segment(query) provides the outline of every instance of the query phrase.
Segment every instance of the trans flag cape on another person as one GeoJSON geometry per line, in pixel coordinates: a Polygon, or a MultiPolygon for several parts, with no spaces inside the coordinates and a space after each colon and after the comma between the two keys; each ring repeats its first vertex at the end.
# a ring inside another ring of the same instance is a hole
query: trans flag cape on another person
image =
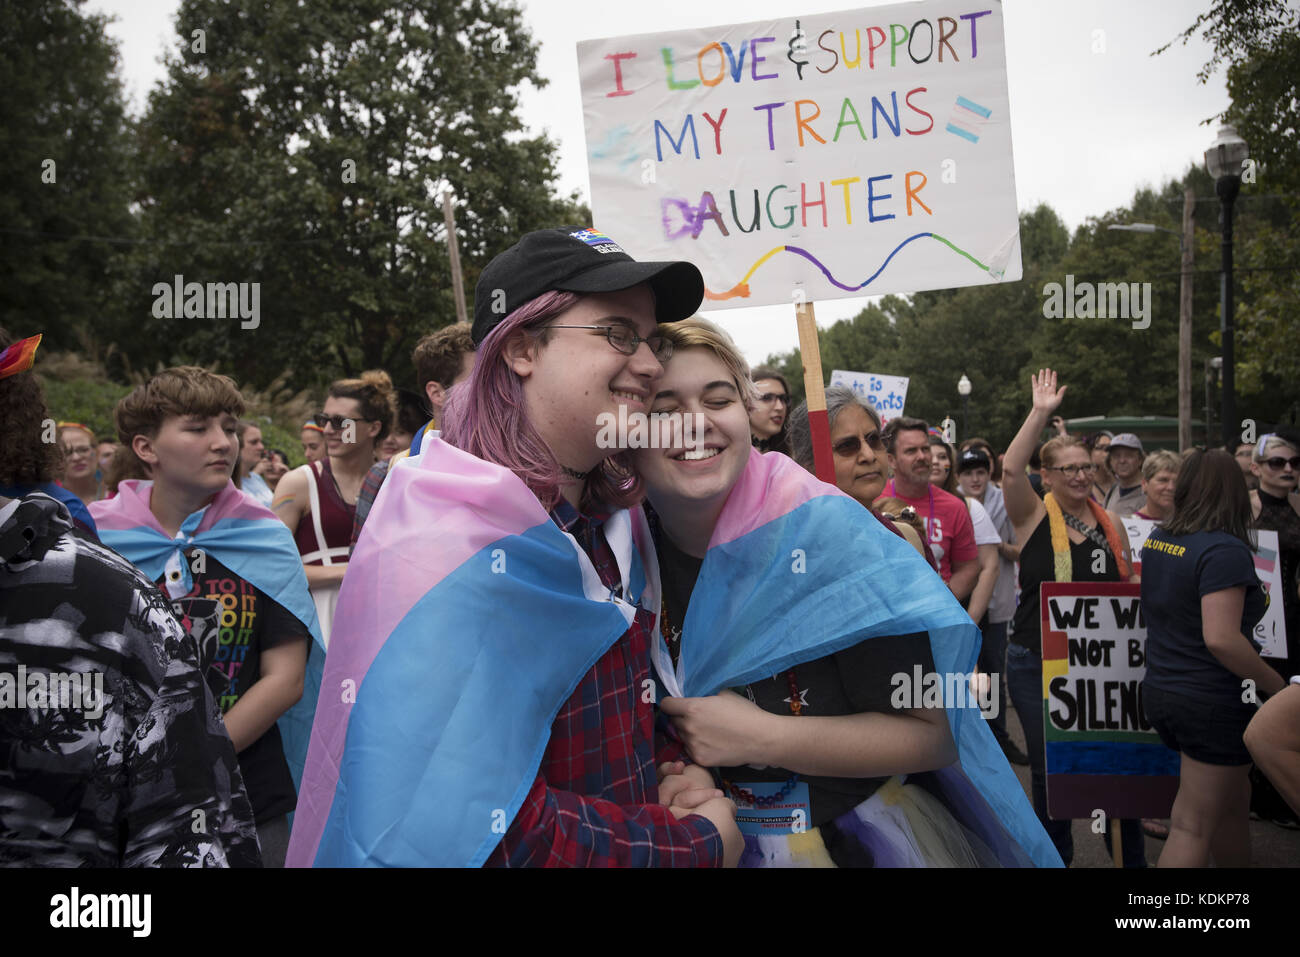
{"type": "Polygon", "coordinates": [[[603,527],[622,574],[621,593],[612,595],[574,539],[556,526],[537,499],[514,473],[428,436],[421,454],[390,470],[360,536],[339,596],[329,656],[287,860],[289,866],[480,866],[494,850],[536,779],[555,715],[584,675],[630,626],[638,598],[657,608],[657,597],[647,591],[640,545],[650,540],[640,510],[614,512],[603,527]]]}
{"type": "MultiPolygon", "coordinates": [[[[719,517],[685,616],[678,666],[675,670],[657,629],[653,660],[662,683],[672,695],[705,696],[751,683],[874,637],[928,632],[937,675],[970,675],[980,648],[980,631],[941,580],[910,545],[884,528],[863,506],[833,486],[821,482],[784,455],[754,451],[719,517]]],[[[960,764],[935,773],[939,789],[1005,864],[1062,865],[994,738],[965,680],[943,683],[957,686],[959,700],[944,698],[960,764]]]]}
{"type": "Polygon", "coordinates": [[[193,586],[191,570],[182,550],[197,547],[283,606],[307,628],[312,637],[301,700],[278,720],[284,751],[296,788],[300,783],[326,654],[300,556],[289,529],[270,510],[256,503],[229,482],[205,508],[187,517],[175,539],[167,535],[150,509],[152,481],[126,480],[121,483],[116,497],[90,504],[102,542],[124,556],[152,581],[175,575],[177,593],[186,594],[193,586]]]}

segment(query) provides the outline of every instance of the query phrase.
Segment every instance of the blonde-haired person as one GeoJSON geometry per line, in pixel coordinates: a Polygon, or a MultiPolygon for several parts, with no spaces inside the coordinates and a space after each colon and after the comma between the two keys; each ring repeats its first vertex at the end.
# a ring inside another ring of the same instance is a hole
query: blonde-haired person
{"type": "Polygon", "coordinates": [[[376,460],[376,448],[392,427],[396,409],[396,393],[388,374],[379,370],[366,371],[361,378],[339,380],[331,384],[322,412],[313,418],[324,434],[327,457],[294,470],[280,479],[271,508],[293,533],[306,571],[324,639],[328,643],[338,594],[347,566],[358,495],[366,475],[376,460]]]}
{"type": "MultiPolygon", "coordinates": [[[[1035,835],[1043,864],[1055,859],[1007,765],[997,768],[988,758],[996,747],[981,720],[962,725],[938,703],[903,702],[890,695],[898,676],[950,668],[953,654],[976,654],[974,628],[933,571],[846,495],[828,488],[786,457],[750,448],[751,383],[742,357],[728,336],[706,320],[694,318],[658,327],[673,346],[653,398],[650,414],[683,418],[671,441],[633,452],[632,464],[645,485],[662,595],[653,657],[661,680],[672,695],[661,702],[693,759],[715,772],[743,810],[737,817],[746,836],[741,866],[995,866],[1026,863],[1025,850],[1004,828],[1035,835]],[[948,773],[980,787],[1012,789],[1020,808],[994,815],[979,797],[963,810],[940,783],[948,773]],[[795,527],[807,555],[826,555],[832,573],[790,574],[781,537],[795,527]],[[804,822],[784,831],[777,820],[756,821],[771,802],[779,802],[784,819],[804,822]],[[953,767],[967,747],[981,750],[979,760],[953,767]],[[970,810],[993,830],[960,815],[970,810]],[[721,686],[717,694],[679,696],[721,686]],[[684,438],[687,420],[702,427],[684,438]],[[984,843],[994,831],[1009,837],[984,843]]],[[[711,787],[714,779],[694,765],[661,786],[660,801],[667,803],[678,789],[711,787]]]]}
{"type": "Polygon", "coordinates": [[[1150,521],[1163,522],[1172,516],[1175,486],[1183,459],[1177,453],[1162,449],[1149,454],[1142,464],[1142,489],[1145,499],[1143,506],[1134,512],[1134,517],[1150,521]]]}
{"type": "MultiPolygon", "coordinates": [[[[1006,453],[1002,490],[1008,515],[1020,544],[1020,601],[1013,618],[1007,653],[1008,689],[1025,733],[1035,810],[1068,867],[1074,853],[1070,820],[1051,820],[1047,814],[1045,774],[1040,607],[1040,586],[1043,582],[1138,581],[1132,570],[1127,538],[1119,515],[1104,511],[1091,497],[1095,467],[1087,446],[1071,436],[1056,436],[1041,447],[1044,499],[1038,498],[1025,472],[1038,438],[1062,402],[1067,387],[1057,388],[1057,374],[1048,368],[1031,377],[1033,407],[1006,453]]],[[[1122,821],[1121,841],[1125,867],[1146,867],[1141,828],[1138,821],[1122,821]]]]}

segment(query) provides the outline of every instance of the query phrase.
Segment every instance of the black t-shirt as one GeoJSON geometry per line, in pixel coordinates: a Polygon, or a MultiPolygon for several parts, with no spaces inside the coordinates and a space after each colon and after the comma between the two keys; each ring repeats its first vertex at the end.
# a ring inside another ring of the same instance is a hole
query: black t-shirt
{"type": "MultiPolygon", "coordinates": [[[[899,672],[911,676],[917,663],[925,675],[935,671],[927,634],[922,633],[900,636],[871,638],[834,654],[798,665],[792,669],[799,694],[801,716],[836,716],[868,712],[897,713],[890,700],[894,692],[893,676],[899,672]]],[[[811,826],[821,826],[848,811],[872,795],[888,778],[840,778],[801,775],[799,780],[809,786],[811,826]]],[[[678,629],[691,595],[702,561],[682,553],[655,522],[655,540],[671,630],[678,629]]],[[[766,712],[792,715],[789,670],[734,691],[746,695],[766,712]]],[[[723,780],[738,784],[749,782],[787,782],[792,773],[784,768],[716,768],[723,780]]],[[[675,653],[674,642],[668,641],[669,649],[675,653]]]]}
{"type": "MultiPolygon", "coordinates": [[[[280,604],[221,564],[209,552],[203,555],[201,571],[194,571],[198,549],[187,551],[194,586],[188,594],[171,600],[175,613],[198,644],[201,667],[224,716],[260,677],[260,657],[264,650],[295,640],[311,640],[307,628],[280,604]]],[[[273,724],[267,732],[237,755],[256,821],[262,823],[295,810],[296,795],[277,726],[273,724]]]]}
{"type": "Polygon", "coordinates": [[[1157,526],[1142,548],[1142,606],[1147,625],[1147,684],[1158,689],[1232,706],[1241,705],[1242,680],[1223,666],[1205,644],[1201,611],[1201,596],[1244,585],[1245,597],[1241,626],[1244,635],[1254,643],[1253,630],[1265,612],[1268,601],[1255,570],[1252,554],[1244,542],[1224,532],[1204,532],[1174,537],[1157,526]]]}
{"type": "MultiPolygon", "coordinates": [[[[1012,632],[1009,640],[1041,655],[1040,586],[1043,582],[1055,582],[1055,560],[1051,545],[1049,517],[1044,516],[1023,547],[1019,561],[1019,580],[1021,591],[1018,604],[1012,620],[1012,632]]],[[[1069,542],[1072,565],[1072,578],[1073,582],[1120,581],[1119,568],[1108,546],[1105,550],[1086,537],[1082,543],[1069,542]],[[1093,570],[1097,552],[1104,554],[1104,565],[1100,572],[1093,570]]]]}

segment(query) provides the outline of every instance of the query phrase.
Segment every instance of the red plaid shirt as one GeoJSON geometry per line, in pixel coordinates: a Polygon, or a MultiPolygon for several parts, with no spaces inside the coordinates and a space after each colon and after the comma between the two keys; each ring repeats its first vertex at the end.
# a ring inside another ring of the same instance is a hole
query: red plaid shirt
{"type": "MultiPolygon", "coordinates": [[[[536,781],[502,840],[488,860],[487,866],[721,866],[723,844],[714,824],[695,814],[679,821],[657,801],[656,765],[679,757],[680,746],[661,736],[656,755],[655,708],[642,692],[650,680],[650,640],[653,633],[654,614],[638,608],[632,625],[586,674],[556,716],[536,781]]],[[[559,527],[573,535],[591,559],[603,583],[612,589],[621,587],[616,561],[601,528],[607,514],[585,518],[563,500],[551,514],[559,527]]]]}

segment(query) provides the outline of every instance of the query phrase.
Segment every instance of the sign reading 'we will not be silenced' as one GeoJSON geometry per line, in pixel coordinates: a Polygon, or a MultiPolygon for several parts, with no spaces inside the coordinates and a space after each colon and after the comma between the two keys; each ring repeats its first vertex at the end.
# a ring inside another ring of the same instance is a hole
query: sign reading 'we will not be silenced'
{"type": "Polygon", "coordinates": [[[738,307],[972,285],[1021,278],[1021,266],[1000,2],[930,1],[699,29],[580,42],[578,51],[595,222],[640,259],[690,259],[705,273],[707,308],[738,307]]]}

